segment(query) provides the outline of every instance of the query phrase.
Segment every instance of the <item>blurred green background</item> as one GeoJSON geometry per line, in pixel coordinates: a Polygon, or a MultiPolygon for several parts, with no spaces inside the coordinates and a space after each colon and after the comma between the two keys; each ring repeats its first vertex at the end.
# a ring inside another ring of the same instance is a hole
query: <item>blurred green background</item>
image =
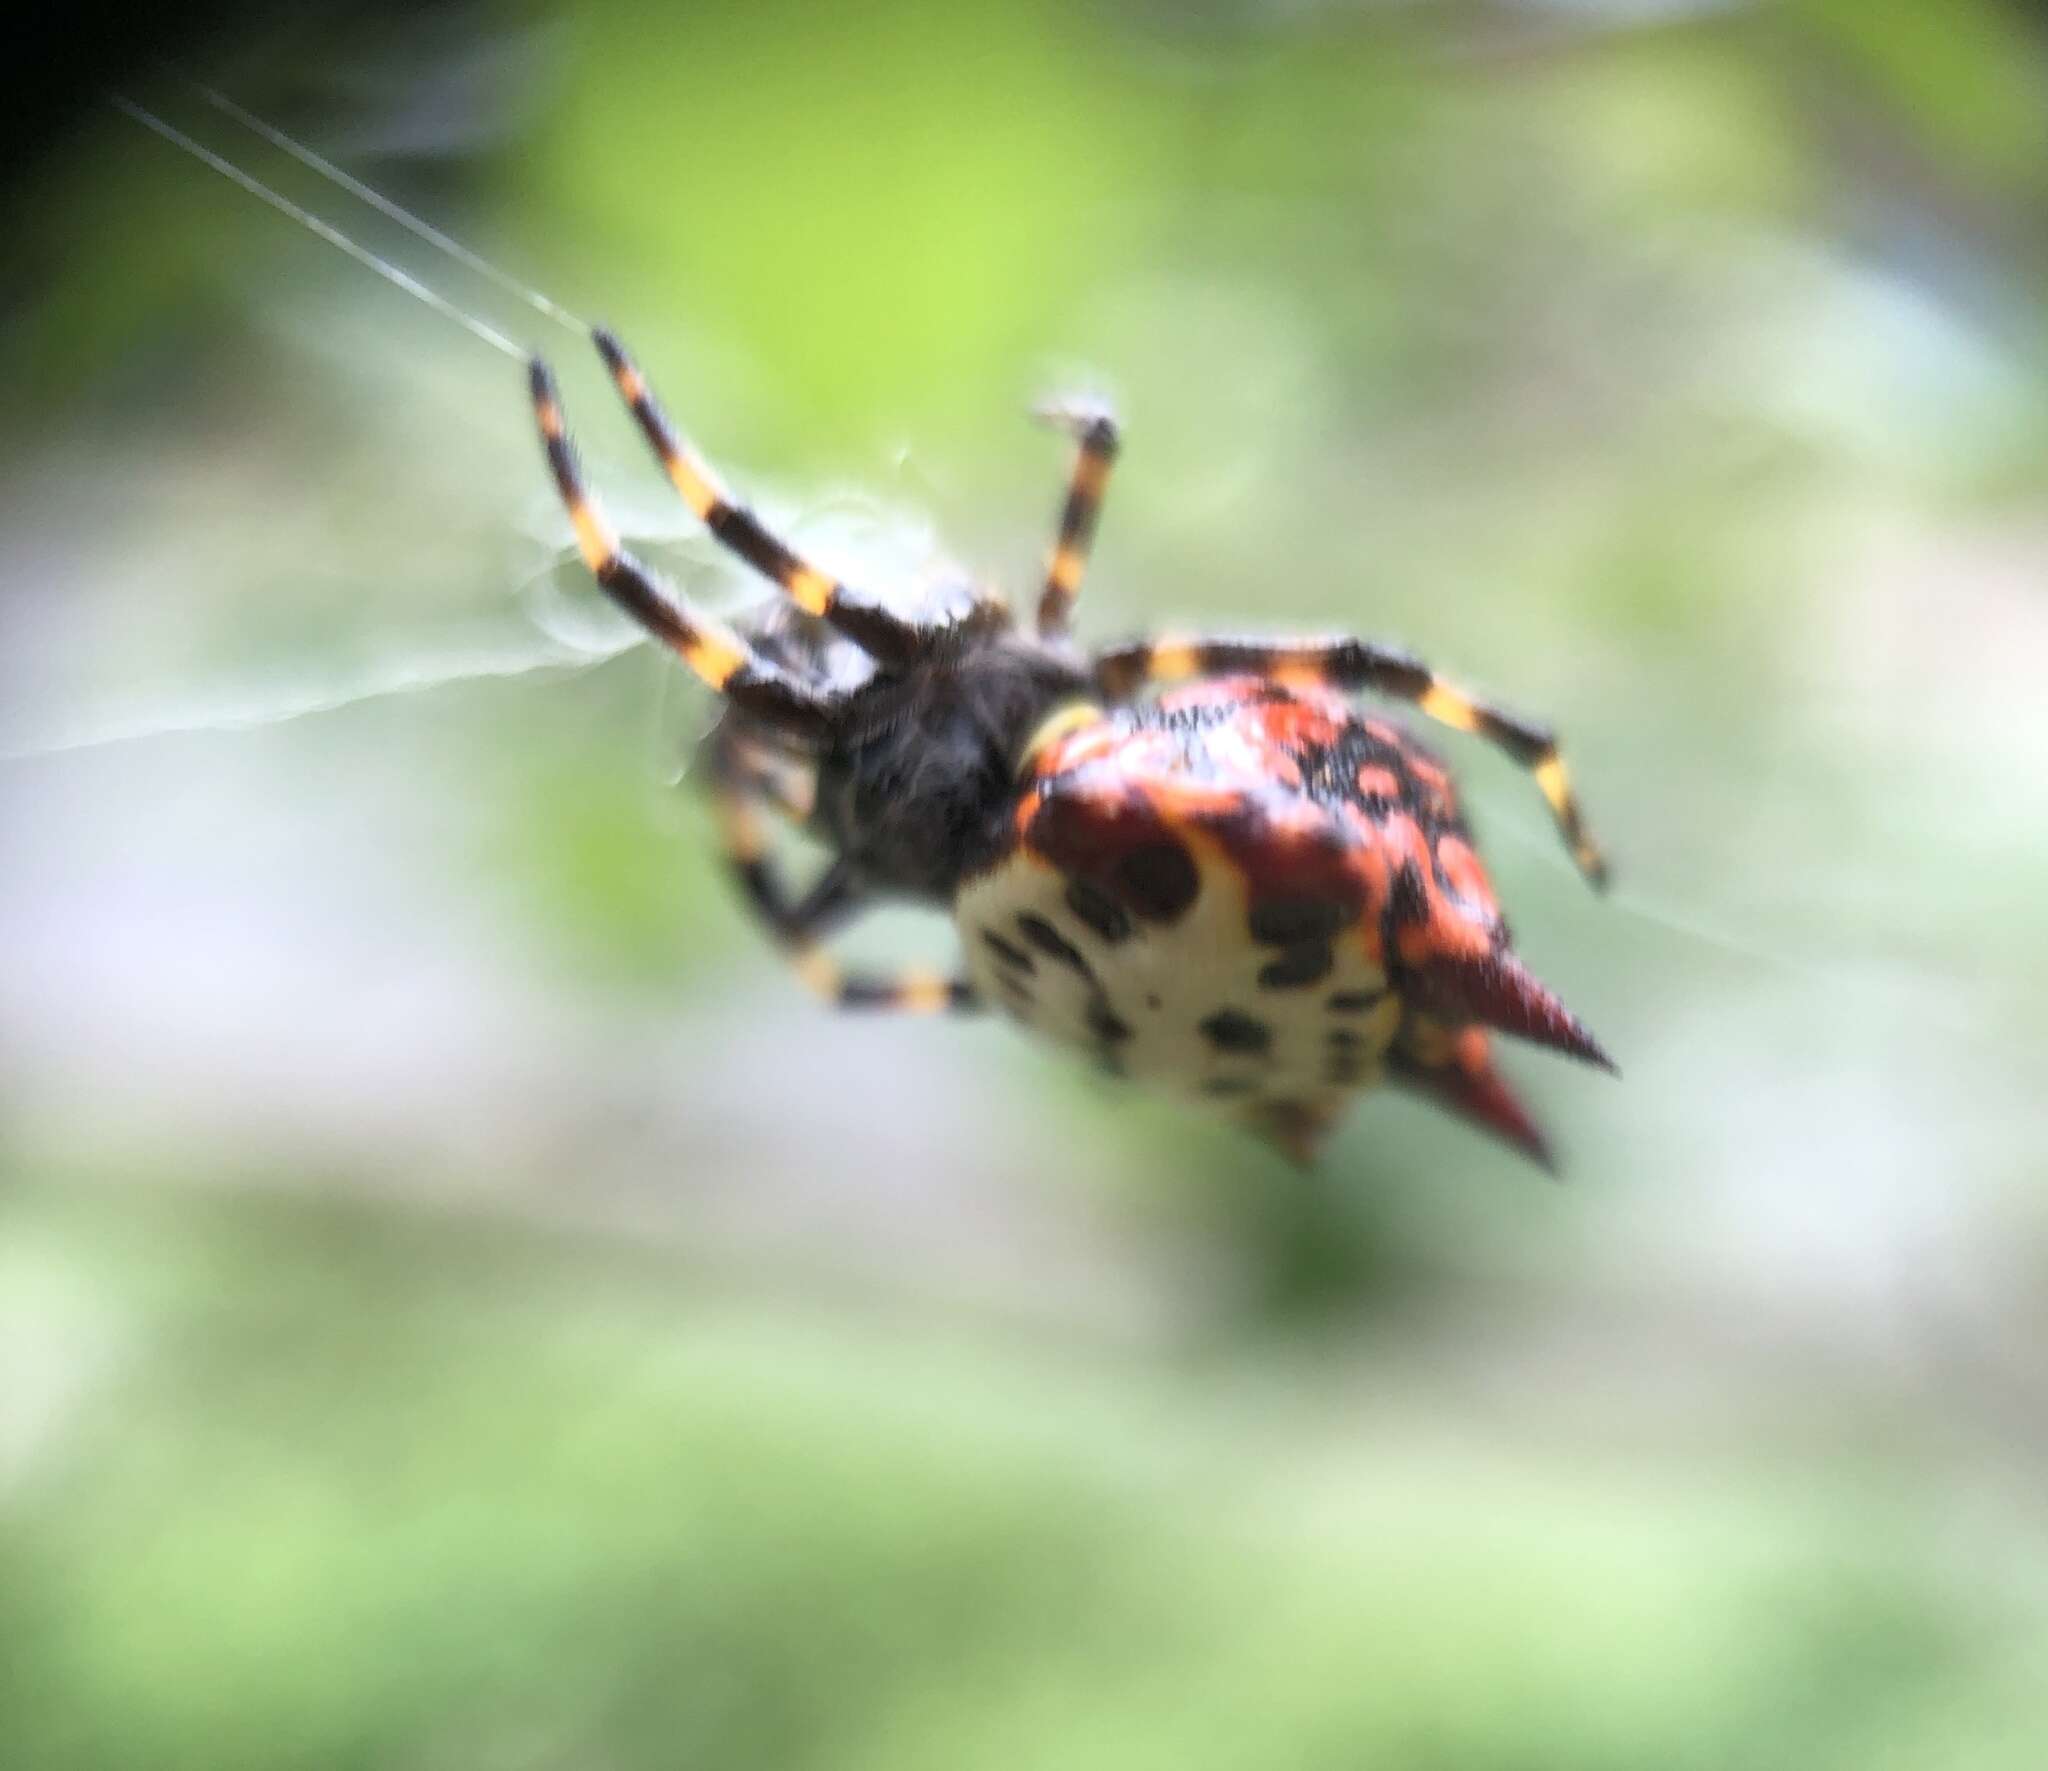
{"type": "MultiPolygon", "coordinates": [[[[0,492],[0,1758],[14,1767],[1722,1767],[2037,1767],[2048,1747],[2048,1236],[2040,985],[2048,975],[2048,26],[1993,0],[1572,3],[822,6],[489,8],[226,43],[196,72],[634,346],[679,417],[768,512],[849,574],[917,588],[944,558],[1023,591],[1051,528],[1064,462],[1022,409],[1076,381],[1114,395],[1128,435],[1082,617],[1104,639],[1169,623],[1364,629],[1560,725],[1621,883],[1603,902],[1575,880],[1525,779],[1451,740],[1523,951],[1621,1059],[1619,1085],[1523,1048],[1506,1059],[1564,1152],[1566,1187],[1405,1100],[1369,1098],[1310,1178],[1185,1108],[1116,1090],[1001,1027],[834,1021],[787,979],[725,888],[682,763],[709,710],[567,571],[515,365],[124,117],[101,115],[53,163],[18,232],[0,492]]],[[[627,527],[721,608],[756,597],[689,534],[579,340],[328,186],[169,78],[134,96],[558,364],[593,474],[627,527]]],[[[866,947],[944,954],[947,930],[901,917],[866,947]]]]}

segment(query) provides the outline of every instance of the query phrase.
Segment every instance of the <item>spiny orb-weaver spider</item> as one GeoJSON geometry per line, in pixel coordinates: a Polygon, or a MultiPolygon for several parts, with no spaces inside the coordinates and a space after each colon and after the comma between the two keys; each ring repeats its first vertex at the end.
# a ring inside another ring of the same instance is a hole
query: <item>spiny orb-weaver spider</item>
{"type": "Polygon", "coordinates": [[[1551,733],[1467,696],[1406,652],[1350,637],[1284,641],[1166,636],[1084,652],[1068,631],[1119,435],[1107,411],[1070,406],[1043,412],[1079,446],[1034,626],[1028,633],[993,595],[936,617],[908,618],[837,580],[776,539],[678,435],[615,336],[593,334],[614,382],[675,487],[716,540],[781,588],[789,602],[745,635],[698,610],[627,551],[584,486],[549,367],[534,358],[529,383],[547,459],[586,563],[605,593],[725,699],[706,752],[730,862],[753,908],[809,986],[843,1007],[933,1012],[996,1004],[1041,1033],[1085,1048],[1106,1070],[1219,1100],[1297,1161],[1309,1161],[1352,1097],[1384,1076],[1479,1124],[1547,1166],[1544,1138],[1492,1063],[1488,1029],[1527,1038],[1612,1069],[1596,1040],[1520,962],[1443,764],[1398,726],[1355,710],[1347,695],[1368,689],[1489,740],[1532,772],[1580,869],[1597,885],[1605,876],[1551,733]],[[819,943],[859,909],[891,896],[948,908],[963,940],[963,976],[845,972],[819,943]],[[767,853],[765,811],[803,824],[832,855],[817,883],[795,896],[767,853]]]}

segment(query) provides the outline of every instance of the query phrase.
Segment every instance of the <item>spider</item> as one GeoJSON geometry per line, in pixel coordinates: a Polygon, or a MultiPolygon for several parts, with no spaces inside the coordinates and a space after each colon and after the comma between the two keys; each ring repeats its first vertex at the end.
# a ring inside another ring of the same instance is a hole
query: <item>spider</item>
{"type": "Polygon", "coordinates": [[[989,593],[942,614],[908,618],[823,571],[773,535],[678,434],[616,336],[592,333],[611,377],[673,485],[718,542],[781,589],[787,602],[744,634],[702,612],[626,550],[584,484],[549,366],[533,358],[529,385],[546,458],[587,566],[607,595],[724,699],[705,747],[727,858],[753,911],[811,989],[844,1008],[942,1013],[994,1004],[1036,1031],[1084,1049],[1107,1071],[1217,1101],[1299,1163],[1309,1163],[1353,1097],[1383,1078],[1421,1093],[1549,1167],[1546,1140],[1494,1065],[1489,1030],[1521,1036],[1612,1070],[1598,1043],[1519,959],[1443,763],[1397,725],[1353,705],[1358,690],[1409,703],[1442,725],[1484,737],[1532,773],[1578,866],[1596,886],[1606,877],[1551,732],[1468,696],[1405,651],[1351,637],[1286,640],[1167,636],[1084,650],[1069,631],[1120,434],[1107,410],[1071,403],[1041,412],[1077,449],[1032,628],[989,593]],[[842,968],[821,943],[865,906],[892,897],[948,909],[963,943],[959,976],[917,969],[879,976],[842,968]],[[823,841],[830,860],[809,889],[793,892],[769,851],[767,814],[784,815],[823,841]]]}

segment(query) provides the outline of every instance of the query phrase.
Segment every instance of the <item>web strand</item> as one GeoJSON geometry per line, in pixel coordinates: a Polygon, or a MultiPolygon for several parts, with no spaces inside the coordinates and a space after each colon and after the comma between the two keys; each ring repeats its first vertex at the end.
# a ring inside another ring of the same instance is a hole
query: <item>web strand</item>
{"type": "Polygon", "coordinates": [[[180,703],[109,708],[41,733],[0,738],[0,764],[24,763],[148,740],[241,732],[349,710],[370,702],[413,696],[469,684],[534,676],[567,677],[590,671],[643,644],[645,635],[621,625],[619,633],[593,643],[572,645],[554,640],[487,641],[425,650],[413,649],[333,677],[222,686],[204,697],[180,703]]]}
{"type": "Polygon", "coordinates": [[[524,362],[529,353],[492,327],[462,309],[408,273],[382,259],[327,222],[287,198],[146,109],[118,93],[109,99],[115,108],[305,228],[406,293],[455,322],[484,343],[515,361],[524,362]]]}
{"type": "Polygon", "coordinates": [[[214,88],[202,85],[195,89],[208,103],[327,180],[554,322],[588,338],[591,325],[534,288],[509,275],[484,257],[314,152],[214,88]]]}

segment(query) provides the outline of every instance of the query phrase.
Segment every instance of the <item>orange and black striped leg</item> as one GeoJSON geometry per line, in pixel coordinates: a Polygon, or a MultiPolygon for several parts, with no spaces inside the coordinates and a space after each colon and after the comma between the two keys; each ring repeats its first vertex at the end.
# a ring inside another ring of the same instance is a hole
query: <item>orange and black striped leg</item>
{"type": "Polygon", "coordinates": [[[815,766],[801,759],[760,746],[728,731],[722,731],[714,748],[715,779],[772,810],[790,824],[800,828],[809,822],[817,806],[817,772],[815,766]]]}
{"type": "Polygon", "coordinates": [[[1035,416],[1075,437],[1078,450],[1038,609],[1037,628],[1041,636],[1058,636],[1068,630],[1093,540],[1108,479],[1120,445],[1119,431],[1113,417],[1103,408],[1061,402],[1039,409],[1035,416]]]}
{"type": "Polygon", "coordinates": [[[718,805],[727,857],[749,903],[803,982],[827,1003],[841,1008],[927,1014],[978,1009],[980,1001],[970,985],[923,968],[908,968],[888,976],[846,971],[821,945],[822,940],[865,907],[844,860],[833,863],[806,894],[795,898],[768,853],[759,802],[745,788],[724,785],[718,789],[718,805]]]}
{"type": "Polygon", "coordinates": [[[1238,673],[1373,692],[1412,703],[1427,716],[1447,726],[1484,737],[1531,772],[1579,869],[1596,888],[1607,884],[1608,863],[1588,829],[1552,731],[1480,701],[1439,678],[1425,663],[1402,651],[1349,637],[1284,641],[1165,637],[1106,649],[1096,656],[1097,680],[1111,699],[1126,699],[1148,684],[1238,673]]]}
{"type": "Polygon", "coordinates": [[[806,613],[824,619],[882,663],[905,664],[923,653],[939,631],[901,618],[807,562],[766,529],[747,507],[734,500],[712,469],[677,432],[655,398],[643,374],[611,331],[598,327],[591,334],[617,388],[675,488],[716,540],[780,587],[806,613]]]}
{"type": "Polygon", "coordinates": [[[530,391],[548,463],[573,526],[581,555],[602,589],[626,613],[679,655],[700,678],[751,716],[783,733],[818,738],[829,729],[837,711],[833,698],[755,652],[742,637],[716,619],[692,608],[682,595],[626,551],[584,485],[550,371],[538,357],[529,366],[530,391]]]}

